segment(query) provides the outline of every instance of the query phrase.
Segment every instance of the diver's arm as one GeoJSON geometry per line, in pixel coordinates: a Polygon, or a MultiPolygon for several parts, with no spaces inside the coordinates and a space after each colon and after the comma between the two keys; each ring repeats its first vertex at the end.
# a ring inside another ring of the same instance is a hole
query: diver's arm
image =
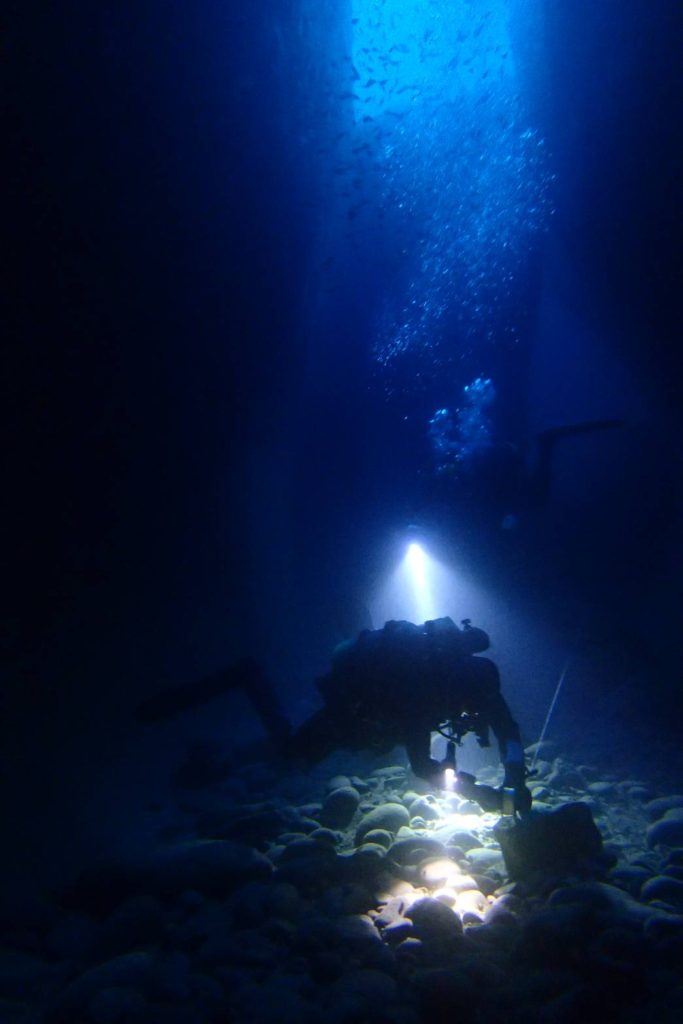
{"type": "Polygon", "coordinates": [[[524,767],[524,755],[519,728],[513,718],[509,708],[501,693],[497,692],[489,698],[488,711],[489,721],[497,741],[500,753],[500,758],[505,770],[505,785],[515,788],[519,785],[523,785],[525,776],[524,767]]]}
{"type": "Polygon", "coordinates": [[[531,806],[531,796],[525,784],[526,774],[519,726],[514,719],[508,706],[500,691],[500,680],[498,670],[494,663],[486,659],[477,659],[482,685],[481,693],[482,711],[496,738],[505,773],[504,780],[504,787],[514,789],[516,809],[521,812],[527,812],[531,806]]]}
{"type": "Polygon", "coordinates": [[[431,729],[425,725],[416,725],[411,728],[405,739],[406,750],[413,773],[420,778],[435,785],[442,774],[440,763],[430,756],[431,738],[431,729]]]}

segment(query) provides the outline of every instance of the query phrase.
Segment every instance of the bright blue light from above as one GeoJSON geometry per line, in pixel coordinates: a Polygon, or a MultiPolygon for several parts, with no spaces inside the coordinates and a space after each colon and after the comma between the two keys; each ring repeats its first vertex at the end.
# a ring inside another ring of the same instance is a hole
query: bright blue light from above
{"type": "Polygon", "coordinates": [[[503,2],[487,5],[459,0],[352,0],[353,22],[353,64],[360,76],[355,85],[357,118],[383,115],[401,117],[415,105],[422,106],[426,103],[448,103],[468,93],[480,93],[482,82],[490,88],[495,77],[509,74],[513,68],[507,27],[508,5],[503,2]]]}
{"type": "MultiPolygon", "coordinates": [[[[348,221],[359,231],[373,207],[379,210],[391,233],[385,241],[399,272],[400,290],[388,290],[378,318],[374,355],[387,372],[406,354],[419,357],[422,384],[432,377],[448,387],[463,386],[459,376],[462,356],[485,342],[518,342],[519,279],[534,238],[548,223],[551,181],[543,141],[527,120],[523,86],[510,28],[514,18],[516,38],[533,33],[533,5],[520,0],[351,0],[351,90],[355,130],[338,177],[341,196],[349,197],[348,221]]],[[[393,391],[390,375],[384,374],[387,392],[393,391]]]]}

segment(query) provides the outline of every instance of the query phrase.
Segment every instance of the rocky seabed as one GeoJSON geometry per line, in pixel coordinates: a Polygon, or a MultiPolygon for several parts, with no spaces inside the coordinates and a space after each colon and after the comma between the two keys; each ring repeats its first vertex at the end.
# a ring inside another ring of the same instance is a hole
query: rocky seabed
{"type": "MultiPolygon", "coordinates": [[[[158,809],[157,840],[140,856],[93,867],[66,891],[24,904],[3,926],[0,960],[0,1022],[64,1024],[228,1024],[409,1024],[450,1022],[683,1022],[683,794],[653,792],[646,784],[568,762],[544,745],[531,784],[537,813],[576,801],[588,804],[605,843],[601,857],[567,872],[540,871],[511,881],[493,830],[499,819],[450,793],[432,793],[399,764],[360,771],[357,761],[337,755],[312,775],[279,775],[265,765],[246,766],[226,781],[209,786],[176,789],[168,807],[158,809]]],[[[497,770],[480,772],[480,781],[497,784],[497,770]]]]}

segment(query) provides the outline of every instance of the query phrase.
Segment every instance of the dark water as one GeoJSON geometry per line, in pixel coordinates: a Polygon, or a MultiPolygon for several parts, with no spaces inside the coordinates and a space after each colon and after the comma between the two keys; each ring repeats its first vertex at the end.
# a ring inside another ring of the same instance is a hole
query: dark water
{"type": "Polygon", "coordinates": [[[207,738],[227,745],[260,733],[250,708],[236,696],[147,734],[131,718],[139,699],[252,653],[268,668],[292,717],[300,720],[316,705],[313,681],[339,639],[360,627],[364,613],[410,615],[383,587],[403,555],[407,526],[416,522],[447,572],[434,612],[472,618],[491,633],[506,692],[528,741],[537,738],[561,670],[570,665],[549,733],[568,750],[680,778],[681,578],[679,303],[680,13],[672,2],[562,0],[552,5],[431,3],[411,20],[386,4],[262,1],[247,5],[207,2],[13,6],[7,34],[6,142],[12,155],[5,274],[8,293],[2,412],[6,426],[3,708],[6,878],[50,879],[71,872],[91,851],[127,840],[132,808],[163,787],[190,739],[207,738]],[[539,504],[527,493],[537,433],[550,427],[610,417],[623,426],[558,442],[549,491],[539,504]],[[496,399],[467,418],[463,388],[490,378],[496,399]],[[452,414],[445,452],[435,449],[429,425],[440,408],[452,414]],[[515,466],[488,457],[515,448],[515,466]]]}

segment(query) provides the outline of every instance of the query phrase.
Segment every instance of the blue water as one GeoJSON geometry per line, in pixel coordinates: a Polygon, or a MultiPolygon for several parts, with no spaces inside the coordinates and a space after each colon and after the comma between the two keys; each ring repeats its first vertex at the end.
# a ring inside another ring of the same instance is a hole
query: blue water
{"type": "Polygon", "coordinates": [[[163,785],[188,742],[201,737],[227,746],[260,730],[247,704],[228,700],[152,737],[136,730],[131,713],[140,698],[249,654],[263,662],[296,721],[316,707],[315,674],[324,671],[335,643],[387,614],[404,615],[415,595],[390,589],[415,525],[435,559],[435,613],[471,618],[490,632],[505,688],[529,740],[537,738],[563,665],[573,658],[550,731],[572,748],[622,752],[643,763],[676,745],[680,726],[671,697],[681,673],[680,381],[677,349],[679,17],[674,3],[505,0],[501,2],[268,0],[244,7],[209,1],[196,5],[147,3],[44,15],[16,12],[10,28],[11,136],[18,162],[12,181],[8,423],[10,428],[9,581],[3,607],[9,669],[5,721],[18,849],[32,847],[39,871],[68,871],[75,855],[125,833],[128,806],[163,785]],[[559,441],[544,501],[529,499],[539,431],[606,417],[624,420],[621,428],[559,441]]]}

